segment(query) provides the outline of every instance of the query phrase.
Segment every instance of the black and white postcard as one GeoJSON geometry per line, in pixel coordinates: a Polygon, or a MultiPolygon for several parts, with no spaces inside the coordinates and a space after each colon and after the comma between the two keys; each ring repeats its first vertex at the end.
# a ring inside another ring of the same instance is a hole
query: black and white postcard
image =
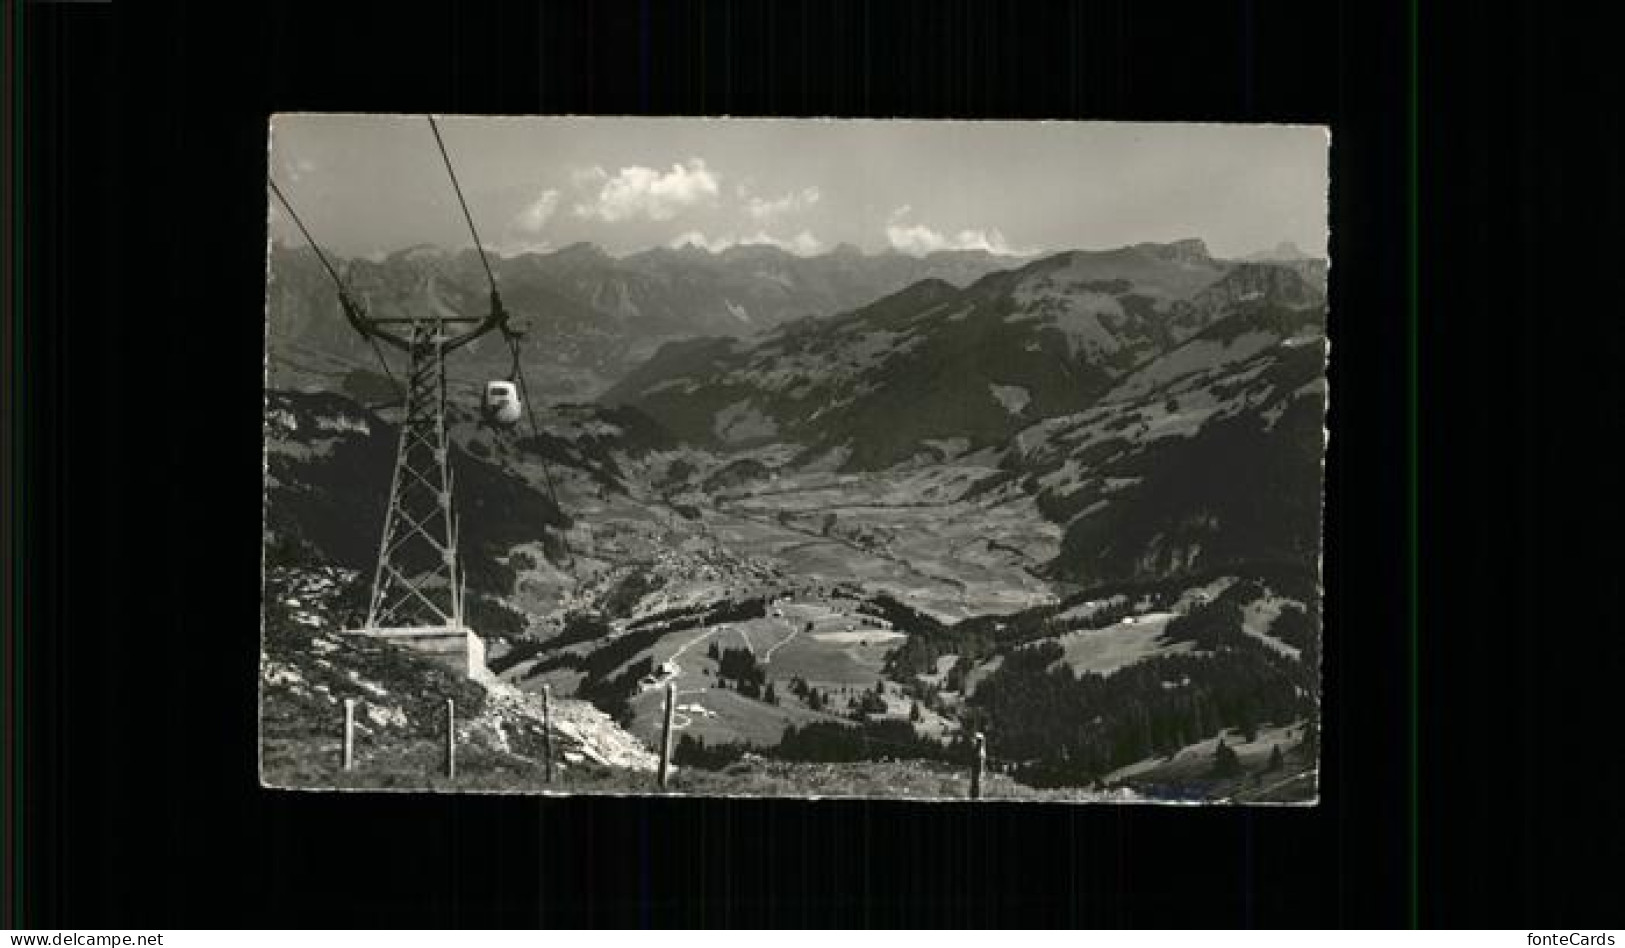
{"type": "Polygon", "coordinates": [[[1328,131],[1319,125],[582,118],[278,114],[270,127],[260,779],[276,788],[1005,801],[1305,803],[1319,799],[1322,461],[1327,447],[1328,131]]]}

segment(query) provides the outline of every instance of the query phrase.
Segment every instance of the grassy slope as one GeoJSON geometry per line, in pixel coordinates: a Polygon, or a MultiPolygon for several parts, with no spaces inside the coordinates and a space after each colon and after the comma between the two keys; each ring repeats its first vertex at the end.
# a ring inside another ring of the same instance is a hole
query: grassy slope
{"type": "MultiPolygon", "coordinates": [[[[266,498],[267,532],[307,545],[324,563],[352,568],[368,568],[375,560],[398,438],[398,429],[344,396],[273,391],[267,394],[267,416],[293,420],[293,428],[279,423],[268,428],[266,442],[270,483],[266,498]]],[[[569,520],[548,497],[511,474],[453,445],[449,457],[457,488],[462,565],[472,591],[506,594],[512,579],[511,572],[497,562],[514,545],[546,538],[548,530],[568,526],[569,520]]]]}
{"type": "Polygon", "coordinates": [[[962,291],[940,281],[923,281],[856,311],[832,318],[788,325],[748,346],[698,342],[667,347],[604,396],[608,402],[637,404],[685,438],[700,444],[716,444],[715,413],[744,400],[776,421],[782,435],[807,446],[806,459],[845,445],[852,449],[845,470],[877,470],[911,457],[927,440],[966,437],[973,448],[997,444],[1034,419],[1081,410],[1098,397],[1143,354],[1171,341],[1163,322],[1189,310],[1188,304],[1165,312],[1154,307],[1136,279],[1175,288],[1156,291],[1162,299],[1183,297],[1218,277],[1219,269],[1197,271],[1175,266],[1135,249],[1105,254],[1061,254],[1014,271],[995,273],[962,291]],[[1074,354],[1071,341],[1042,314],[1061,308],[1079,280],[1088,291],[1118,298],[1127,316],[1107,330],[1124,345],[1116,354],[1074,354]],[[837,373],[783,389],[761,382],[784,366],[824,360],[840,366],[880,333],[892,333],[889,357],[851,378],[837,373]],[[1011,412],[992,394],[993,385],[1025,388],[1029,401],[1020,412],[1011,412]],[[1027,304],[1017,302],[1015,290],[1035,286],[1052,288],[1060,297],[1027,304]],[[677,378],[707,383],[694,391],[658,385],[677,378]],[[1106,279],[1121,271],[1132,279],[1106,279]]]}

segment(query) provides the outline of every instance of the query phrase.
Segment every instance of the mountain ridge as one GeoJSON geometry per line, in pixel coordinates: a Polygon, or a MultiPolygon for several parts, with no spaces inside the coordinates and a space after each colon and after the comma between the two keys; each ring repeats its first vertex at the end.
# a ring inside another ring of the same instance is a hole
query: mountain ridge
{"type": "MultiPolygon", "coordinates": [[[[926,278],[938,278],[961,286],[1020,260],[978,251],[941,252],[917,258],[901,254],[868,255],[843,249],[805,258],[765,244],[714,252],[693,248],[656,248],[616,258],[594,244],[577,243],[553,252],[491,256],[491,266],[516,325],[528,332],[525,355],[535,389],[546,399],[591,398],[667,341],[696,336],[747,336],[796,319],[823,317],[860,306],[926,278]]],[[[279,388],[332,387],[332,379],[374,362],[373,355],[339,315],[335,287],[310,248],[273,245],[270,253],[268,296],[272,385],[279,388]]],[[[422,246],[402,249],[378,259],[357,258],[334,261],[374,315],[404,317],[424,312],[424,288],[432,284],[441,305],[458,314],[483,315],[487,306],[487,277],[474,249],[454,250],[422,246]]],[[[507,351],[500,341],[481,340],[462,353],[472,368],[488,376],[501,370],[507,351]]]]}
{"type": "Polygon", "coordinates": [[[781,439],[802,443],[809,457],[843,451],[842,469],[874,469],[903,461],[931,440],[967,436],[975,447],[996,445],[1036,419],[1083,410],[1138,366],[1172,349],[1236,309],[1264,299],[1285,307],[1314,307],[1325,299],[1316,287],[1291,267],[1216,261],[1198,240],[1162,247],[1144,245],[1107,251],[1067,251],[984,276],[963,289],[941,280],[923,280],[860,308],[814,321],[793,321],[746,340],[689,341],[659,350],[602,396],[605,404],[634,404],[691,443],[735,447],[781,439]]]}

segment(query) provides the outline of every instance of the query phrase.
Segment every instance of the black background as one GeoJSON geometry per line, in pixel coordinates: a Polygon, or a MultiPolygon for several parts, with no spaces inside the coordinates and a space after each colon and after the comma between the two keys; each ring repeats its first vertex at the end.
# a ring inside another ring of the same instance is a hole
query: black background
{"type": "Polygon", "coordinates": [[[1617,280],[1604,233],[1619,216],[1617,121],[1593,47],[1562,44],[1532,15],[1423,18],[1421,141],[1410,138],[1410,14],[1397,5],[1217,2],[1182,11],[1160,4],[925,3],[357,4],[193,4],[166,9],[120,1],[28,6],[29,318],[31,588],[26,646],[27,927],[528,926],[532,925],[1585,926],[1619,922],[1604,906],[1620,855],[1620,766],[1607,696],[1619,690],[1618,583],[1607,544],[1619,527],[1609,436],[1619,419],[1617,280]],[[291,110],[423,112],[1080,118],[1316,122],[1333,126],[1332,444],[1327,469],[1327,720],[1322,805],[1305,810],[851,802],[529,799],[263,792],[255,778],[266,115],[291,110]],[[1421,174],[1421,546],[1407,542],[1408,164],[1416,144],[1421,174]],[[1409,556],[1420,553],[1420,712],[1412,732],[1409,556]],[[1587,115],[1551,139],[1525,127],[1553,98],[1579,100],[1587,115]],[[1556,245],[1573,270],[1538,270],[1556,245]]]}

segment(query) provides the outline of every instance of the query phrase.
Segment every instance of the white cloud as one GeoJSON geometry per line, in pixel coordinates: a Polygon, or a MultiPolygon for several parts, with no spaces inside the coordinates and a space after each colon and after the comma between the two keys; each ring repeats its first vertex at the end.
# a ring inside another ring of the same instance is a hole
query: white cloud
{"type": "Polygon", "coordinates": [[[624,167],[612,177],[601,168],[586,169],[573,175],[579,185],[597,188],[597,193],[590,199],[574,206],[575,216],[593,218],[611,223],[643,217],[653,220],[669,220],[682,210],[719,195],[720,179],[700,158],[692,158],[686,164],[673,164],[667,172],[641,166],[624,167]]]}
{"type": "Polygon", "coordinates": [[[965,229],[955,234],[944,234],[922,224],[904,225],[900,223],[890,223],[885,230],[889,245],[900,252],[918,255],[944,250],[980,250],[1003,255],[1021,255],[1025,252],[1011,247],[999,230],[965,229]]]}
{"type": "Polygon", "coordinates": [[[547,189],[542,192],[535,201],[520,211],[514,221],[514,226],[521,231],[531,234],[539,233],[555,213],[561,196],[556,189],[547,189]]]}
{"type": "Polygon", "coordinates": [[[792,237],[780,238],[763,231],[741,237],[731,234],[711,238],[698,231],[688,231],[672,240],[668,246],[676,248],[692,245],[717,253],[735,246],[758,245],[769,245],[802,256],[812,255],[821,251],[824,245],[809,231],[804,229],[792,237]]]}
{"type": "Polygon", "coordinates": [[[785,214],[801,212],[819,202],[821,194],[817,187],[808,187],[798,192],[790,192],[771,200],[758,197],[750,197],[746,204],[746,211],[753,218],[759,221],[766,221],[785,214]]]}
{"type": "Polygon", "coordinates": [[[904,224],[904,220],[912,211],[911,205],[904,204],[888,213],[885,231],[888,242],[893,249],[916,256],[943,250],[980,250],[995,254],[1022,256],[1030,255],[1034,251],[1012,247],[998,229],[963,229],[956,233],[943,233],[923,224],[904,224]]]}
{"type": "Polygon", "coordinates": [[[688,231],[673,239],[668,246],[674,249],[679,249],[692,245],[714,253],[723,251],[732,246],[734,242],[731,237],[725,237],[712,240],[699,231],[688,231]]]}
{"type": "Polygon", "coordinates": [[[824,244],[812,235],[812,231],[802,231],[794,237],[781,241],[765,234],[758,234],[745,240],[746,244],[771,244],[781,250],[789,250],[800,257],[810,257],[824,248],[824,244]]]}
{"type": "Polygon", "coordinates": [[[802,256],[808,256],[816,253],[823,249],[823,245],[810,231],[802,230],[796,236],[786,243],[778,245],[785,249],[802,256]]]}
{"type": "Polygon", "coordinates": [[[552,243],[548,241],[521,241],[509,241],[497,248],[501,255],[511,257],[526,254],[541,254],[548,253],[555,249],[552,243]]]}

